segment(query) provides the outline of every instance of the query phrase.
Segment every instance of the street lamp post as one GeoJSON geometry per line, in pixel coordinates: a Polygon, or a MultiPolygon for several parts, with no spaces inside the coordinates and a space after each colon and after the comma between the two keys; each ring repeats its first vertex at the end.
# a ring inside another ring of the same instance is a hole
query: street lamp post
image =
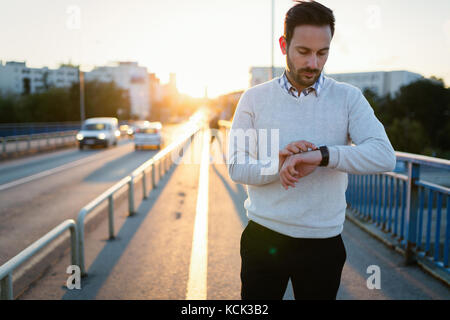
{"type": "Polygon", "coordinates": [[[271,77],[269,78],[273,79],[275,75],[274,64],[274,5],[275,7],[274,1],[276,0],[272,0],[271,17],[271,21],[272,25],[271,30],[271,77]]]}
{"type": "Polygon", "coordinates": [[[82,123],[85,119],[85,107],[84,88],[84,73],[80,70],[80,66],[78,69],[79,77],[80,95],[80,120],[82,123]]]}

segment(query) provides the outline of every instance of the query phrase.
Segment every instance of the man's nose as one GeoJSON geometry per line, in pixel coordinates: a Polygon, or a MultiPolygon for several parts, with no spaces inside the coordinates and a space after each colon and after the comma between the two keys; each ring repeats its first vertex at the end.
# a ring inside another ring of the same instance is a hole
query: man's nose
{"type": "Polygon", "coordinates": [[[311,69],[318,69],[318,60],[316,55],[312,54],[308,60],[308,67],[311,69]]]}

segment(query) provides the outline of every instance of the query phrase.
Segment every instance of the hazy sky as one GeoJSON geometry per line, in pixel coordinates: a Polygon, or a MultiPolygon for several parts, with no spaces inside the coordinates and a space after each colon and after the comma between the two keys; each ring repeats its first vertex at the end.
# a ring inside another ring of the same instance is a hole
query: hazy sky
{"type": "MultiPolygon", "coordinates": [[[[158,75],[163,82],[167,81],[169,72],[176,72],[179,91],[198,96],[202,96],[206,85],[211,96],[248,87],[248,71],[251,66],[269,66],[271,62],[271,0],[126,0],[0,0],[0,60],[26,61],[29,67],[47,66],[54,68],[64,61],[82,65],[82,69],[87,71],[98,65],[104,65],[116,61],[136,61],[158,75]]],[[[434,75],[444,79],[448,87],[450,83],[450,0],[323,0],[320,2],[334,10],[336,20],[336,30],[325,71],[329,73],[348,72],[404,70],[420,73],[428,77],[434,75]]],[[[284,16],[292,4],[292,0],[275,0],[275,66],[285,66],[285,58],[278,48],[278,38],[282,35],[284,16]]]]}

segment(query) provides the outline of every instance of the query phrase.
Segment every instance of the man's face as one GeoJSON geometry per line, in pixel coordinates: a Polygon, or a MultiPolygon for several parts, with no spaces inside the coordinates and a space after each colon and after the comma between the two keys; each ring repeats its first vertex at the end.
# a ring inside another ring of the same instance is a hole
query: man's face
{"type": "Polygon", "coordinates": [[[287,72],[289,80],[296,83],[292,83],[302,88],[310,87],[319,77],[327,60],[329,51],[330,43],[332,38],[330,26],[322,26],[302,25],[295,27],[293,36],[289,45],[286,43],[286,39],[282,36],[280,39],[280,46],[283,53],[287,55],[287,72]]]}

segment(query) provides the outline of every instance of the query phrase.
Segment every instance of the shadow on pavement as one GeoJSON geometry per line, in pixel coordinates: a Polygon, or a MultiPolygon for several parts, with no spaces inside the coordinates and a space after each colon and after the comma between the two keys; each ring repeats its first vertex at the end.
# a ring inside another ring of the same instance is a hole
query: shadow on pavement
{"type": "Polygon", "coordinates": [[[222,182],[223,185],[229,194],[233,202],[235,209],[238,214],[242,224],[243,228],[245,228],[248,222],[248,219],[246,215],[246,211],[243,204],[247,197],[246,192],[244,188],[241,184],[236,184],[237,191],[233,190],[233,189],[223,175],[219,171],[215,164],[212,164],[212,168],[222,182]]]}
{"type": "Polygon", "coordinates": [[[82,279],[82,284],[83,290],[69,290],[66,288],[67,291],[62,298],[62,300],[95,300],[99,291],[107,281],[110,274],[127,248],[139,228],[150,212],[155,203],[157,198],[160,196],[175,170],[177,166],[174,166],[166,173],[158,183],[157,188],[151,191],[148,199],[142,201],[138,208],[137,212],[133,217],[128,217],[117,233],[115,240],[108,241],[96,258],[87,271],[88,276],[82,279]]]}

